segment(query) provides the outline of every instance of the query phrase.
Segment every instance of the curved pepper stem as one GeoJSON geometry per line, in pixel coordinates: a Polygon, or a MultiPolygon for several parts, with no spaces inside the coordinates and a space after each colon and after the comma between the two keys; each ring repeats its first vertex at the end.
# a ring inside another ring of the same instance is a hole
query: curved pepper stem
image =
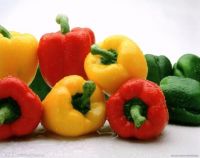
{"type": "Polygon", "coordinates": [[[57,14],[56,21],[59,25],[60,24],[61,29],[61,33],[64,34],[65,34],[70,31],[70,29],[67,16],[59,14],[58,16],[57,14]]]}
{"type": "Polygon", "coordinates": [[[92,81],[86,81],[83,86],[83,91],[81,99],[81,108],[86,108],[84,107],[88,106],[89,102],[90,102],[90,98],[95,90],[96,88],[96,86],[94,82],[92,81]]]}
{"type": "Polygon", "coordinates": [[[113,50],[107,50],[99,48],[96,44],[93,44],[91,47],[91,53],[94,55],[100,55],[101,57],[101,62],[104,64],[109,64],[116,63],[117,59],[117,53],[113,50]]]}
{"type": "Polygon", "coordinates": [[[73,96],[72,97],[72,104],[74,108],[83,114],[86,114],[90,109],[90,98],[94,92],[96,88],[96,86],[94,82],[92,81],[86,81],[83,85],[83,93],[77,93],[73,96]]]}
{"type": "Polygon", "coordinates": [[[11,38],[11,35],[7,29],[0,25],[0,35],[1,33],[4,37],[8,38],[11,38]]]}
{"type": "Polygon", "coordinates": [[[16,114],[13,108],[8,104],[9,105],[5,104],[1,106],[0,109],[0,125],[1,125],[7,122],[11,122],[15,120],[18,116],[18,114],[16,114]]]}
{"type": "Polygon", "coordinates": [[[133,105],[130,110],[130,114],[131,114],[133,121],[134,119],[134,123],[136,127],[136,128],[140,128],[142,124],[146,121],[146,117],[142,116],[141,112],[142,114],[142,107],[139,105],[133,105]]]}

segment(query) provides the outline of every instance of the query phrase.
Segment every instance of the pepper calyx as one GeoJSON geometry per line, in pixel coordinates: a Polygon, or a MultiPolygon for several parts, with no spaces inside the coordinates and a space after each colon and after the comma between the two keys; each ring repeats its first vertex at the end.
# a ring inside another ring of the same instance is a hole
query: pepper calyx
{"type": "Polygon", "coordinates": [[[117,52],[114,50],[113,49],[107,50],[100,48],[98,45],[94,44],[91,46],[91,53],[94,55],[100,55],[101,57],[101,63],[106,65],[113,64],[117,62],[117,52]]]}
{"type": "Polygon", "coordinates": [[[11,123],[18,119],[19,118],[21,114],[20,113],[20,109],[16,101],[11,98],[4,98],[6,99],[1,99],[0,102],[0,125],[11,123]]]}
{"type": "Polygon", "coordinates": [[[125,103],[124,108],[124,113],[127,119],[128,120],[134,123],[134,124],[136,128],[140,128],[144,122],[145,122],[147,118],[146,119],[147,113],[147,105],[138,98],[134,98],[125,103]]]}
{"type": "Polygon", "coordinates": [[[77,93],[73,96],[72,97],[72,103],[73,107],[79,111],[83,114],[86,114],[90,109],[90,98],[94,92],[96,88],[96,86],[94,82],[92,81],[86,81],[83,85],[83,93],[77,93]]]}

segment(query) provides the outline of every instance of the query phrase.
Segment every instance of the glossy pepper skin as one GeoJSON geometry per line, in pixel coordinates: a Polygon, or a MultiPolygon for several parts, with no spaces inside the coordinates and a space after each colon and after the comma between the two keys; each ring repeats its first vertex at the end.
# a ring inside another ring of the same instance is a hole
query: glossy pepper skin
{"type": "Polygon", "coordinates": [[[176,64],[174,64],[173,70],[173,74],[176,76],[190,78],[194,79],[198,81],[200,81],[200,59],[197,55],[191,54],[186,54],[182,56],[178,59],[178,60],[176,64]]]}
{"type": "Polygon", "coordinates": [[[29,87],[39,96],[42,101],[44,99],[51,89],[44,80],[42,76],[39,67],[38,69],[36,75],[33,81],[29,87]]]}
{"type": "Polygon", "coordinates": [[[112,94],[113,93],[120,87],[120,85],[131,78],[137,78],[146,79],[147,73],[147,64],[144,56],[139,47],[132,40],[125,36],[121,35],[114,35],[106,38],[103,42],[98,44],[99,45],[94,45],[91,47],[91,51],[86,57],[84,65],[86,73],[89,79],[94,81],[96,83],[104,90],[108,93],[112,94]]]}
{"type": "Polygon", "coordinates": [[[104,98],[103,94],[96,84],[96,87],[95,86],[94,82],[89,81],[85,81],[82,77],[75,75],[71,75],[73,76],[68,76],[59,81],[52,89],[46,97],[43,102],[44,112],[43,119],[42,123],[46,129],[58,134],[64,136],[74,137],[84,135],[95,131],[103,125],[105,121],[105,105],[104,98]],[[86,93],[83,91],[89,91],[90,95],[86,93]]]}
{"type": "Polygon", "coordinates": [[[175,76],[170,76],[163,79],[160,84],[165,96],[168,108],[170,117],[170,122],[172,123],[186,125],[200,125],[200,83],[194,79],[177,77],[175,76]]]}
{"type": "Polygon", "coordinates": [[[158,56],[150,54],[146,54],[145,56],[147,63],[148,67],[148,71],[147,80],[153,81],[154,82],[158,84],[158,86],[160,82],[164,77],[172,75],[172,65],[170,61],[166,56],[162,55],[158,56]]]}
{"type": "Polygon", "coordinates": [[[135,138],[145,140],[154,138],[160,135],[166,125],[167,125],[169,117],[164,95],[158,85],[152,82],[147,80],[137,79],[131,79],[122,85],[118,91],[110,97],[106,104],[107,112],[107,118],[109,122],[111,127],[120,137],[125,138],[135,138]]]}
{"type": "Polygon", "coordinates": [[[95,39],[94,34],[92,30],[88,28],[73,28],[70,32],[69,28],[68,21],[67,17],[60,15],[58,15],[56,21],[57,19],[57,23],[61,25],[61,30],[60,32],[52,33],[48,33],[42,36],[39,42],[39,46],[38,51],[39,61],[41,72],[45,79],[48,83],[50,86],[54,86],[56,82],[63,78],[64,77],[70,75],[79,75],[85,78],[87,78],[84,70],[84,61],[86,56],[90,50],[90,46],[94,43],[95,39]]]}
{"type": "Polygon", "coordinates": [[[29,34],[23,34],[15,32],[8,32],[4,27],[0,26],[0,79],[10,75],[19,78],[28,84],[32,81],[34,77],[37,70],[38,61],[37,54],[38,42],[35,37],[29,34]]]}
{"type": "Polygon", "coordinates": [[[41,119],[42,113],[42,105],[40,100],[38,96],[33,93],[24,82],[14,77],[7,77],[0,80],[0,140],[6,139],[11,137],[14,136],[23,136],[32,133],[33,131],[38,125],[41,119]]]}

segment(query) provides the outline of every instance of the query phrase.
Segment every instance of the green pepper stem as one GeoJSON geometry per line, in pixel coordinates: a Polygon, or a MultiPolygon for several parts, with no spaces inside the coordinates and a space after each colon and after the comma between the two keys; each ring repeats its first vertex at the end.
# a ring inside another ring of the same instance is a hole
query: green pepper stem
{"type": "Polygon", "coordinates": [[[0,25],[0,35],[1,33],[4,37],[8,38],[11,38],[11,35],[7,29],[0,25]]]}
{"type": "Polygon", "coordinates": [[[91,47],[91,53],[94,55],[98,55],[103,56],[101,57],[105,59],[103,60],[107,60],[106,61],[111,63],[115,63],[117,59],[116,60],[117,56],[116,53],[115,53],[112,51],[107,50],[99,48],[96,44],[93,44],[91,47]]]}
{"type": "Polygon", "coordinates": [[[86,81],[83,86],[83,91],[81,99],[81,108],[83,108],[87,106],[88,106],[89,102],[90,102],[90,98],[94,91],[95,91],[96,87],[95,83],[92,81],[86,81]]]}
{"type": "Polygon", "coordinates": [[[60,24],[61,29],[61,33],[64,34],[65,34],[70,31],[69,23],[68,20],[67,16],[60,14],[58,16],[57,14],[56,20],[57,24],[60,24]]]}
{"type": "Polygon", "coordinates": [[[146,117],[142,116],[141,112],[142,114],[142,107],[139,105],[133,105],[132,107],[131,105],[130,113],[136,127],[136,128],[140,128],[142,124],[146,121],[146,117]]]}
{"type": "Polygon", "coordinates": [[[11,119],[16,118],[15,115],[16,115],[11,106],[10,107],[8,103],[8,105],[4,104],[5,105],[1,106],[0,111],[0,125],[4,124],[7,120],[13,120],[11,119]]]}

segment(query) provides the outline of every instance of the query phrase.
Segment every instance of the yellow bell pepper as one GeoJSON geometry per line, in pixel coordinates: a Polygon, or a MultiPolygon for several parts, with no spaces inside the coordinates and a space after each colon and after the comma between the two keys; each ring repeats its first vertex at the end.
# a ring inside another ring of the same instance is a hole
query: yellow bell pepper
{"type": "Polygon", "coordinates": [[[73,76],[68,76],[62,79],[54,86],[50,92],[42,102],[44,108],[44,112],[42,122],[43,126],[48,130],[63,136],[67,136],[72,137],[83,135],[93,132],[100,128],[104,124],[105,120],[105,103],[103,94],[100,89],[97,85],[95,86],[94,82],[90,81],[85,81],[82,77],[75,75],[71,75],[73,76]]]}
{"type": "Polygon", "coordinates": [[[4,27],[0,26],[0,79],[9,75],[14,76],[22,80],[28,84],[32,81],[36,73],[38,63],[37,52],[38,42],[35,37],[29,34],[22,34],[15,32],[8,32],[4,27]]]}
{"type": "Polygon", "coordinates": [[[85,60],[84,67],[87,75],[90,80],[92,80],[100,86],[104,90],[108,93],[114,93],[123,83],[129,79],[133,78],[137,78],[146,79],[148,70],[146,61],[144,56],[139,47],[132,40],[125,36],[119,35],[114,35],[107,38],[101,43],[92,46],[91,51],[87,56],[85,60]]]}

